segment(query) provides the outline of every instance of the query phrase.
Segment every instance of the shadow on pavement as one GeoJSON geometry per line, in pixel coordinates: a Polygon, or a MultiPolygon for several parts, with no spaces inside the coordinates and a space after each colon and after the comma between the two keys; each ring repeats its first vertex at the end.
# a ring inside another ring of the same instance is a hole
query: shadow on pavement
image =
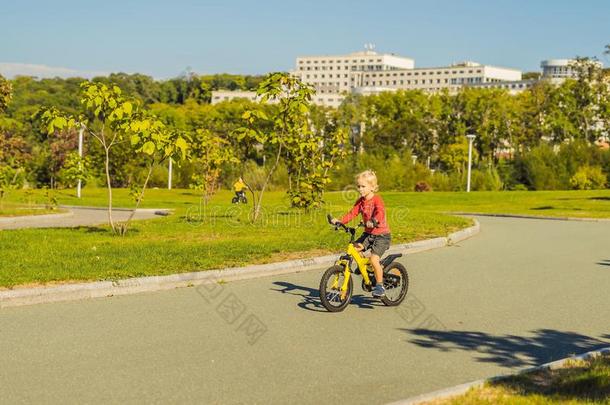
{"type": "MultiPolygon", "coordinates": [[[[609,346],[610,340],[603,340],[571,332],[565,332],[548,329],[540,329],[532,332],[533,336],[526,337],[513,335],[495,335],[482,332],[468,331],[443,331],[424,329],[401,329],[407,333],[419,337],[409,341],[422,347],[440,350],[446,352],[461,350],[478,352],[478,362],[493,363],[508,367],[519,367],[539,365],[573,355],[582,353],[609,346]]],[[[600,339],[609,339],[610,335],[603,335],[600,339]]]]}
{"type": "MultiPolygon", "coordinates": [[[[272,283],[282,288],[278,289],[271,289],[271,290],[287,294],[299,296],[303,298],[303,300],[297,304],[301,308],[307,310],[318,312],[328,312],[322,305],[319,298],[319,290],[316,288],[296,285],[292,283],[280,281],[272,283]]],[[[367,309],[372,309],[376,306],[384,306],[379,300],[360,294],[353,294],[350,305],[356,305],[360,308],[367,309]]]]}
{"type": "Polygon", "coordinates": [[[610,259],[604,259],[600,261],[596,263],[596,264],[604,266],[610,266],[610,259]]]}

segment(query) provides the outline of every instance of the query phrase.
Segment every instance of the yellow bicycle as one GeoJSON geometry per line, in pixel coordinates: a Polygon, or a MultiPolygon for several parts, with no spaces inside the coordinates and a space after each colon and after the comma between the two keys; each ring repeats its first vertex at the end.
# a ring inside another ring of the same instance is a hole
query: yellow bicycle
{"type": "MultiPolygon", "coordinates": [[[[342,229],[350,235],[350,241],[345,254],[341,255],[334,265],[325,271],[320,282],[319,291],[322,304],[329,312],[338,312],[344,310],[350,302],[353,291],[352,274],[360,274],[362,278],[362,287],[364,291],[370,292],[376,283],[372,267],[367,257],[363,257],[354,245],[356,229],[337,222],[334,226],[336,230],[342,229]]],[[[406,268],[395,260],[403,254],[391,254],[381,260],[383,271],[383,283],[386,293],[380,300],[387,306],[397,306],[403,301],[407,293],[409,285],[409,280],[406,268]]],[[[332,224],[332,216],[327,215],[328,222],[332,224]]]]}

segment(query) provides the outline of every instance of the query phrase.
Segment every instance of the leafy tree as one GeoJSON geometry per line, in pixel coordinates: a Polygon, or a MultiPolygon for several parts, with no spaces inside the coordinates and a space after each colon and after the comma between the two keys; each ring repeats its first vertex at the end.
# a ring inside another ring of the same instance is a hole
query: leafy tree
{"type": "Polygon", "coordinates": [[[574,189],[583,190],[587,190],[604,188],[606,184],[606,177],[603,172],[601,166],[590,166],[586,165],[579,168],[577,172],[570,178],[570,184],[574,189]]]}
{"type": "MultiPolygon", "coordinates": [[[[468,161],[468,155],[469,143],[468,138],[464,137],[457,140],[457,142],[443,146],[440,152],[440,160],[449,170],[461,173],[465,172],[468,161]]],[[[473,152],[472,161],[475,162],[478,160],[478,154],[477,150],[473,148],[473,152]]]]}
{"type": "Polygon", "coordinates": [[[269,117],[262,110],[247,110],[243,115],[246,125],[235,131],[238,139],[252,139],[261,144],[272,157],[271,165],[267,169],[265,179],[260,186],[254,189],[254,185],[248,184],[247,175],[242,176],[253,194],[253,202],[254,206],[252,221],[258,221],[261,211],[263,196],[271,178],[278,166],[282,157],[287,153],[295,156],[295,148],[301,147],[306,148],[310,146],[311,140],[309,136],[311,132],[307,119],[310,108],[311,98],[314,92],[313,88],[296,78],[284,73],[272,73],[260,84],[257,92],[263,103],[272,100],[278,103],[276,113],[269,117]],[[268,122],[271,126],[269,130],[261,130],[268,122]]]}
{"type": "Polygon", "coordinates": [[[193,177],[194,183],[192,187],[201,191],[203,200],[206,204],[210,197],[216,192],[222,168],[224,164],[229,163],[234,164],[239,163],[239,159],[236,158],[233,149],[231,149],[228,141],[221,137],[213,134],[209,130],[203,129],[197,130],[193,139],[191,151],[191,162],[196,166],[196,171],[193,177]]]}
{"type": "Polygon", "coordinates": [[[541,73],[539,72],[526,72],[522,74],[522,80],[536,80],[540,79],[541,75],[541,73]]]}
{"type": "Polygon", "coordinates": [[[8,105],[11,99],[12,93],[12,88],[11,83],[6,80],[1,74],[0,76],[0,113],[4,111],[8,105]]]}
{"type": "Polygon", "coordinates": [[[328,109],[317,107],[312,107],[308,115],[308,130],[303,129],[288,140],[286,150],[286,162],[289,178],[289,187],[288,194],[293,208],[319,208],[323,202],[323,195],[326,185],[330,182],[329,171],[335,164],[337,160],[342,158],[346,155],[347,131],[345,127],[337,126],[335,119],[331,118],[332,113],[328,109]]]}
{"type": "Polygon", "coordinates": [[[91,159],[87,156],[82,157],[75,151],[68,153],[62,167],[59,172],[59,178],[63,185],[69,187],[75,187],[79,180],[85,181],[91,164],[91,159]]]}
{"type": "Polygon", "coordinates": [[[104,167],[108,197],[108,216],[109,224],[113,232],[123,235],[127,232],[129,223],[133,216],[134,211],[125,224],[117,226],[112,219],[112,184],[110,170],[110,152],[116,146],[125,142],[129,141],[134,151],[141,153],[147,157],[148,173],[141,191],[136,200],[136,210],[142,198],[154,164],[166,159],[180,151],[184,157],[188,145],[185,139],[178,133],[167,128],[161,121],[138,110],[138,105],[134,109],[134,104],[123,96],[120,88],[116,86],[109,87],[104,84],[82,82],[81,87],[82,91],[81,104],[85,113],[76,117],[63,114],[54,107],[42,110],[40,115],[49,134],[64,128],[82,127],[101,145],[104,151],[104,167]]]}
{"type": "Polygon", "coordinates": [[[602,129],[598,123],[603,119],[600,115],[600,101],[608,100],[609,94],[608,86],[604,79],[601,66],[595,59],[585,58],[576,58],[575,62],[570,66],[576,73],[576,80],[567,80],[565,85],[571,92],[573,99],[573,108],[570,118],[576,126],[578,130],[577,137],[593,142],[600,136],[602,129]]]}

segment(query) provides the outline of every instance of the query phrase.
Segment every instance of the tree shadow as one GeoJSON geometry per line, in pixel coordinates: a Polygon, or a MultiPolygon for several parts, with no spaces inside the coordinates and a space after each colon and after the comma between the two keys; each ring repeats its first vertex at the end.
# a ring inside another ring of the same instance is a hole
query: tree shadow
{"type": "Polygon", "coordinates": [[[589,197],[590,200],[595,200],[606,201],[610,201],[610,197],[602,196],[598,196],[600,197],[589,197]]]}
{"type": "Polygon", "coordinates": [[[549,205],[545,206],[536,207],[530,208],[533,210],[550,210],[554,208],[553,206],[547,206],[549,205]]]}
{"type": "MultiPolygon", "coordinates": [[[[303,300],[297,304],[300,308],[311,311],[320,312],[328,312],[323,306],[319,297],[319,290],[316,288],[296,285],[292,283],[281,281],[279,281],[272,283],[281,288],[277,289],[273,288],[270,290],[302,297],[303,300]]],[[[350,305],[356,305],[360,308],[365,309],[373,309],[374,307],[383,305],[380,301],[371,297],[360,294],[354,294],[351,299],[350,305]]]]}
{"type": "Polygon", "coordinates": [[[419,329],[401,329],[407,333],[419,337],[409,341],[422,347],[440,350],[446,352],[461,350],[478,352],[477,362],[492,363],[507,367],[519,367],[540,365],[572,355],[586,352],[610,345],[610,335],[604,335],[599,339],[572,332],[565,332],[548,329],[541,329],[533,331],[533,336],[501,335],[494,335],[482,332],[470,331],[443,331],[417,328],[419,329]]]}

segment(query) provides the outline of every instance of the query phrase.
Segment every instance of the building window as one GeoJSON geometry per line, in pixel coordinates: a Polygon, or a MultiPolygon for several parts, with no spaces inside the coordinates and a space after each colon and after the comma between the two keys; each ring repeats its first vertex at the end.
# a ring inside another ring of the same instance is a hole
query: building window
{"type": "Polygon", "coordinates": [[[400,80],[400,84],[403,85],[404,83],[404,81],[402,80],[400,80]]]}
{"type": "Polygon", "coordinates": [[[426,75],[426,72],[421,72],[422,75],[426,75]]]}
{"type": "Polygon", "coordinates": [[[418,80],[414,80],[414,84],[418,84],[418,80]]]}
{"type": "Polygon", "coordinates": [[[415,77],[416,76],[420,74],[417,72],[414,73],[415,77]]]}
{"type": "Polygon", "coordinates": [[[396,85],[397,84],[395,79],[393,82],[393,85],[396,85]]]}

